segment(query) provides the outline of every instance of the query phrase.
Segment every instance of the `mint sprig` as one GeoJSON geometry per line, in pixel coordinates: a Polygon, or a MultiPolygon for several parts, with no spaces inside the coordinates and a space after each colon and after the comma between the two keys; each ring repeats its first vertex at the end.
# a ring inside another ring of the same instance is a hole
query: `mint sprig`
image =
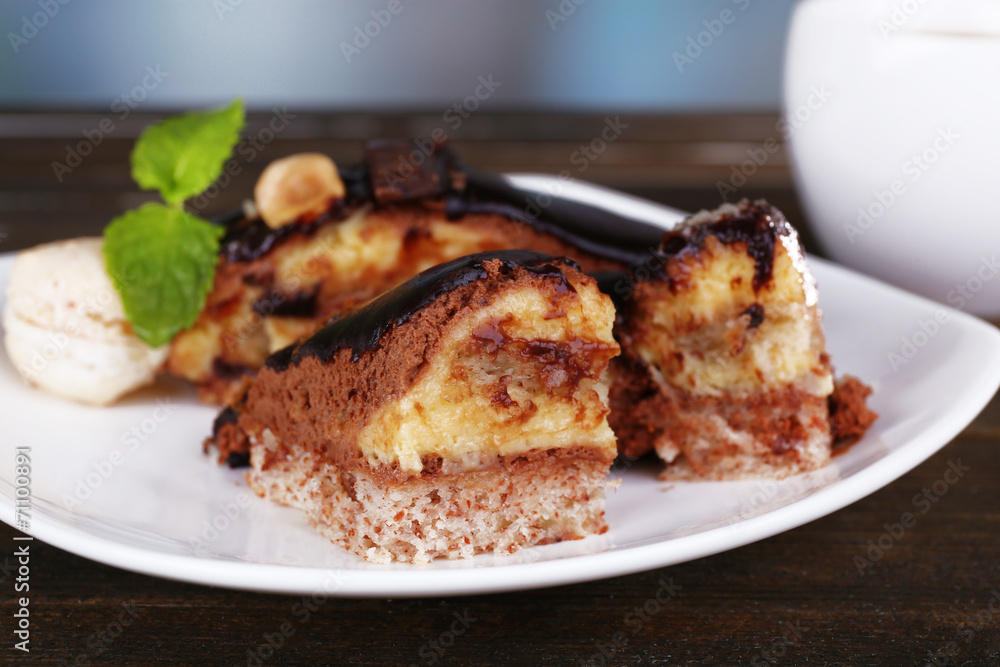
{"type": "Polygon", "coordinates": [[[122,300],[125,314],[139,338],[154,348],[167,343],[177,334],[194,323],[212,287],[223,229],[184,210],[183,201],[203,191],[218,178],[239,137],[244,121],[243,101],[238,99],[226,108],[192,113],[167,119],[146,129],[139,138],[131,156],[133,178],[144,189],[158,189],[166,204],[148,203],[113,219],[104,232],[103,254],[106,268],[122,300]]]}
{"type": "Polygon", "coordinates": [[[180,208],[168,207],[155,203],[148,203],[116,218],[106,230],[103,252],[116,288],[122,296],[125,313],[138,337],[153,347],[168,343],[177,332],[192,325],[213,283],[220,239],[224,229],[206,222],[180,208]],[[113,276],[128,276],[128,282],[116,282],[113,276]]]}
{"type": "Polygon", "coordinates": [[[145,190],[157,189],[168,204],[177,205],[207,189],[221,174],[223,167],[239,138],[239,132],[244,123],[244,111],[242,101],[238,99],[226,108],[204,112],[194,112],[170,118],[145,129],[131,154],[132,178],[145,190]]]}

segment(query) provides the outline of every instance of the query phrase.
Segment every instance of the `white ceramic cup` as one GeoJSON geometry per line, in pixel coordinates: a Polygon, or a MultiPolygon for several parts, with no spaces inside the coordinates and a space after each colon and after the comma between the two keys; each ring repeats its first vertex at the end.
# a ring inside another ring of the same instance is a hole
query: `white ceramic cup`
{"type": "Polygon", "coordinates": [[[791,26],[785,64],[784,101],[794,173],[811,226],[827,253],[838,262],[971,313],[1000,317],[1000,15],[1000,3],[993,0],[805,0],[796,7],[791,26]]]}

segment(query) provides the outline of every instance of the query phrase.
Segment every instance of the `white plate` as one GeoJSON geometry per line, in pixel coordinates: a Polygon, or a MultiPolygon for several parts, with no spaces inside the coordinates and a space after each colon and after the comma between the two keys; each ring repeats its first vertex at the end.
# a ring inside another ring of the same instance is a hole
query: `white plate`
{"type": "MultiPolygon", "coordinates": [[[[30,446],[33,501],[29,534],[86,558],[142,573],[203,584],[264,591],[382,597],[471,594],[559,585],[620,575],[678,563],[727,550],[788,530],[840,509],[895,480],[941,448],[978,414],[1000,385],[1000,333],[986,323],[819,260],[809,260],[819,283],[828,344],[838,372],[856,374],[875,388],[870,405],[882,415],[865,438],[823,470],[779,482],[699,483],[660,483],[655,465],[639,464],[621,473],[623,484],[607,501],[610,531],[601,537],[529,549],[510,557],[481,556],[467,562],[437,561],[426,567],[370,565],[328,543],[309,527],[303,513],[260,500],[247,489],[239,472],[218,466],[200,451],[216,410],[197,404],[193,391],[182,383],[166,381],[111,408],[91,408],[70,403],[26,386],[0,352],[0,519],[14,525],[14,447],[30,446]],[[935,329],[927,323],[943,312],[948,320],[935,329]],[[908,360],[893,371],[890,353],[908,360]],[[915,346],[902,351],[904,338],[915,346]]],[[[667,225],[677,221],[678,212],[603,189],[539,176],[516,176],[519,185],[563,194],[667,225]]],[[[0,285],[5,285],[12,257],[0,257],[0,285]]]]}

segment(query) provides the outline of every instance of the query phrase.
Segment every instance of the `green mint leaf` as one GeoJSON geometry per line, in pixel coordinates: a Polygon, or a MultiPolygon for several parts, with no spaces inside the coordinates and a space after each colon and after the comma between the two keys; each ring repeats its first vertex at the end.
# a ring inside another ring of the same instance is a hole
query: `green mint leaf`
{"type": "Polygon", "coordinates": [[[106,268],[122,300],[125,313],[137,336],[152,347],[157,347],[170,341],[176,334],[194,323],[213,284],[220,240],[224,230],[181,209],[148,203],[114,219],[105,230],[103,252],[106,268]]]}
{"type": "Polygon", "coordinates": [[[207,189],[221,174],[224,166],[239,138],[239,131],[243,127],[245,118],[242,100],[238,98],[226,108],[190,113],[166,119],[147,128],[139,138],[131,155],[132,177],[145,190],[157,189],[165,201],[176,206],[207,189]]]}

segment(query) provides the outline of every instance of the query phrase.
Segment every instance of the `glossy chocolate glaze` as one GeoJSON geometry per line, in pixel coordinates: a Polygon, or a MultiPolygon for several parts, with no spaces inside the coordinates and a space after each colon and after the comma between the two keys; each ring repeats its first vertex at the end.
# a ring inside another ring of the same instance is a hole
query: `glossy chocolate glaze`
{"type": "Polygon", "coordinates": [[[318,284],[307,290],[301,290],[291,294],[287,294],[273,290],[269,290],[251,305],[254,313],[262,317],[276,316],[281,317],[301,317],[310,318],[316,315],[317,307],[317,301],[320,287],[318,284]]]}
{"type": "Polygon", "coordinates": [[[309,339],[279,351],[269,357],[265,363],[266,368],[282,371],[308,357],[315,357],[327,364],[340,349],[351,349],[353,363],[365,352],[375,349],[384,335],[393,328],[406,322],[415,314],[445,294],[486,278],[487,274],[484,264],[491,260],[501,260],[501,271],[510,271],[518,265],[538,275],[557,280],[559,289],[574,289],[560,269],[560,264],[579,268],[573,261],[526,250],[507,250],[481,253],[468,256],[430,268],[407,282],[385,293],[359,310],[334,320],[309,339]]]}
{"type": "Polygon", "coordinates": [[[663,233],[662,228],[593,206],[515,187],[502,177],[462,166],[448,147],[437,147],[430,155],[418,151],[410,141],[380,141],[368,143],[365,164],[339,170],[347,191],[346,200],[314,220],[271,229],[259,219],[248,220],[236,213],[215,220],[228,228],[220,252],[230,262],[251,262],[296,235],[313,233],[324,223],[346,218],[353,209],[364,203],[386,206],[408,201],[445,198],[447,219],[456,221],[469,214],[495,214],[532,226],[590,254],[629,264],[636,264],[658,246],[663,233]],[[421,158],[418,165],[412,156],[421,158]]]}
{"type": "MultiPolygon", "coordinates": [[[[792,233],[791,227],[780,211],[761,199],[752,203],[744,201],[739,204],[737,212],[726,212],[715,219],[691,225],[682,224],[678,229],[666,233],[657,254],[666,259],[678,258],[688,253],[698,253],[704,248],[706,239],[710,236],[727,245],[740,243],[745,244],[747,254],[755,261],[753,287],[757,291],[770,282],[772,276],[775,248],[778,237],[792,233]]],[[[663,272],[668,263],[664,262],[659,273],[660,278],[671,279],[663,272]]]]}
{"type": "Polygon", "coordinates": [[[664,232],[662,228],[614,213],[605,209],[516,187],[502,177],[466,167],[463,171],[464,190],[449,193],[446,204],[446,212],[449,219],[458,219],[467,214],[497,214],[530,225],[541,232],[550,234],[571,245],[594,255],[622,262],[629,265],[638,263],[658,246],[664,232]]]}

